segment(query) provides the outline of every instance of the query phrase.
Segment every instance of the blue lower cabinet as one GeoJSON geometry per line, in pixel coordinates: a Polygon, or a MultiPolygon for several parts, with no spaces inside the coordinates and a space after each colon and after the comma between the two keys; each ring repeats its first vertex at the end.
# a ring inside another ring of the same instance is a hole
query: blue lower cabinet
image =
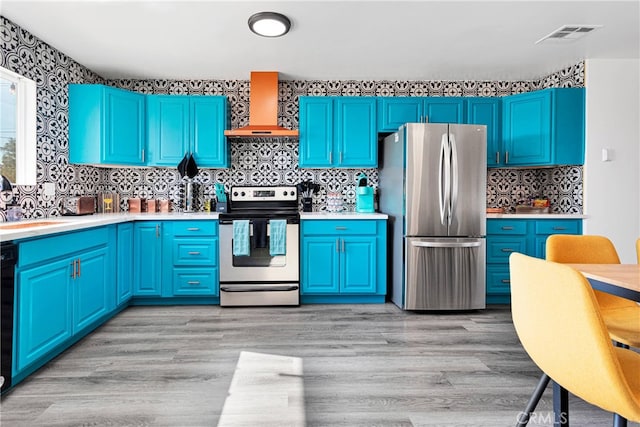
{"type": "Polygon", "coordinates": [[[133,258],[134,250],[134,228],[132,222],[117,224],[116,265],[117,276],[116,283],[116,305],[127,304],[133,295],[133,282],[134,274],[133,270],[134,264],[133,258]]]}
{"type": "Polygon", "coordinates": [[[302,220],[301,225],[301,303],[325,303],[384,302],[386,293],[386,220],[302,220]]]}
{"type": "Polygon", "coordinates": [[[75,232],[65,233],[54,236],[27,240],[18,243],[19,262],[16,268],[16,285],[13,364],[12,369],[13,385],[17,383],[105,321],[113,314],[116,304],[116,294],[115,259],[113,251],[115,240],[115,226],[106,226],[75,232]]]}
{"type": "Polygon", "coordinates": [[[582,234],[582,219],[487,219],[487,263],[486,270],[487,304],[510,304],[510,286],[509,257],[511,253],[517,252],[541,258],[545,258],[546,241],[549,235],[556,234],[582,234]]]}
{"type": "Polygon", "coordinates": [[[133,281],[134,285],[133,294],[134,297],[161,297],[162,271],[162,237],[163,223],[160,221],[139,221],[134,224],[134,242],[133,246],[134,256],[134,276],[133,281]]]}
{"type": "Polygon", "coordinates": [[[174,268],[172,279],[172,296],[217,296],[219,292],[218,268],[174,268]]]}

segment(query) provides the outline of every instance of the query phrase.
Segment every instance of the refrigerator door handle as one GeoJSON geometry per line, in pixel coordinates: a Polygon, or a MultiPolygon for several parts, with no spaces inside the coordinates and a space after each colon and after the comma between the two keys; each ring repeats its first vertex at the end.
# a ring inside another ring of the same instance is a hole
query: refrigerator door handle
{"type": "Polygon", "coordinates": [[[448,141],[448,136],[446,133],[442,135],[441,141],[439,161],[438,188],[438,195],[440,218],[441,225],[445,225],[445,220],[446,208],[449,203],[448,197],[450,192],[449,179],[450,171],[448,157],[449,146],[448,141]]]}
{"type": "Polygon", "coordinates": [[[415,247],[436,248],[451,248],[474,247],[478,247],[482,245],[482,241],[458,242],[424,241],[412,241],[411,245],[415,247]]]}
{"type": "Polygon", "coordinates": [[[448,221],[448,225],[450,226],[452,222],[453,217],[456,211],[458,196],[458,181],[459,177],[458,162],[457,147],[454,134],[449,134],[449,137],[451,153],[450,159],[451,163],[451,167],[450,176],[451,182],[448,221]]]}

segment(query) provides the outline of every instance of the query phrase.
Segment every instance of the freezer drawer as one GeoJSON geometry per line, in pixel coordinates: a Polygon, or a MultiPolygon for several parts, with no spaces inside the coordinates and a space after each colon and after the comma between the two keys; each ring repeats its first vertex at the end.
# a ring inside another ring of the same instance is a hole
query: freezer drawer
{"type": "Polygon", "coordinates": [[[405,277],[404,308],[408,310],[460,310],[485,308],[485,289],[486,285],[485,274],[486,244],[484,238],[405,238],[405,252],[407,256],[405,268],[405,277]]]}

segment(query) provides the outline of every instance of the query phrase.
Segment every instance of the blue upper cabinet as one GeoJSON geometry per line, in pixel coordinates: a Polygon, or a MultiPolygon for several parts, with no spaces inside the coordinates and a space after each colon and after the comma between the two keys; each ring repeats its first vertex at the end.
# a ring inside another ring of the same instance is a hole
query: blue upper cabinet
{"type": "Polygon", "coordinates": [[[376,99],[372,97],[300,97],[299,120],[300,131],[299,162],[299,167],[377,167],[376,99]]]}
{"type": "Polygon", "coordinates": [[[300,167],[323,167],[332,164],[333,136],[333,98],[329,97],[308,97],[304,96],[299,98],[299,163],[300,167]]]}
{"type": "Polygon", "coordinates": [[[467,106],[466,123],[473,124],[487,125],[487,167],[493,167],[502,166],[504,158],[503,154],[501,136],[501,111],[500,98],[484,97],[476,97],[467,99],[467,106]]]}
{"type": "Polygon", "coordinates": [[[378,121],[377,128],[378,132],[396,132],[400,126],[406,123],[465,123],[465,99],[460,97],[378,97],[378,121]]]}
{"type": "Polygon", "coordinates": [[[464,98],[458,97],[429,97],[424,99],[424,108],[425,122],[430,123],[465,123],[464,108],[464,98]]]}
{"type": "Polygon", "coordinates": [[[504,166],[545,166],[567,164],[584,164],[584,88],[554,88],[503,97],[503,132],[504,166]]]}
{"type": "Polygon", "coordinates": [[[369,97],[340,97],[335,100],[335,111],[336,115],[334,120],[335,136],[335,149],[333,155],[334,166],[351,168],[358,167],[376,167],[378,163],[377,148],[378,148],[376,126],[376,99],[369,97]]]}
{"type": "Polygon", "coordinates": [[[378,115],[378,132],[393,132],[397,131],[399,127],[406,123],[419,123],[424,121],[424,102],[423,98],[417,97],[379,97],[377,101],[378,115]]]}
{"type": "Polygon", "coordinates": [[[69,84],[69,162],[76,164],[113,165],[126,165],[139,166],[144,165],[145,133],[144,119],[145,111],[145,95],[107,86],[94,84],[69,84]]]}
{"type": "Polygon", "coordinates": [[[229,166],[229,157],[226,138],[223,131],[227,128],[227,98],[222,96],[154,95],[149,95],[147,101],[147,128],[149,152],[147,166],[176,166],[187,153],[193,153],[196,162],[200,167],[225,168],[229,166]]]}

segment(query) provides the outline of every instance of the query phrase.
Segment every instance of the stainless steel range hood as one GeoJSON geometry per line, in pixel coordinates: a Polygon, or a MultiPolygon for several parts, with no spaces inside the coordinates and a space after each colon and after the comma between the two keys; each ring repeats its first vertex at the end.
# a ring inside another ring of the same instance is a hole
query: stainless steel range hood
{"type": "Polygon", "coordinates": [[[251,72],[250,91],[249,125],[241,128],[225,131],[225,136],[232,137],[298,137],[300,131],[289,129],[279,126],[277,122],[278,116],[278,72],[255,71],[251,72]]]}

